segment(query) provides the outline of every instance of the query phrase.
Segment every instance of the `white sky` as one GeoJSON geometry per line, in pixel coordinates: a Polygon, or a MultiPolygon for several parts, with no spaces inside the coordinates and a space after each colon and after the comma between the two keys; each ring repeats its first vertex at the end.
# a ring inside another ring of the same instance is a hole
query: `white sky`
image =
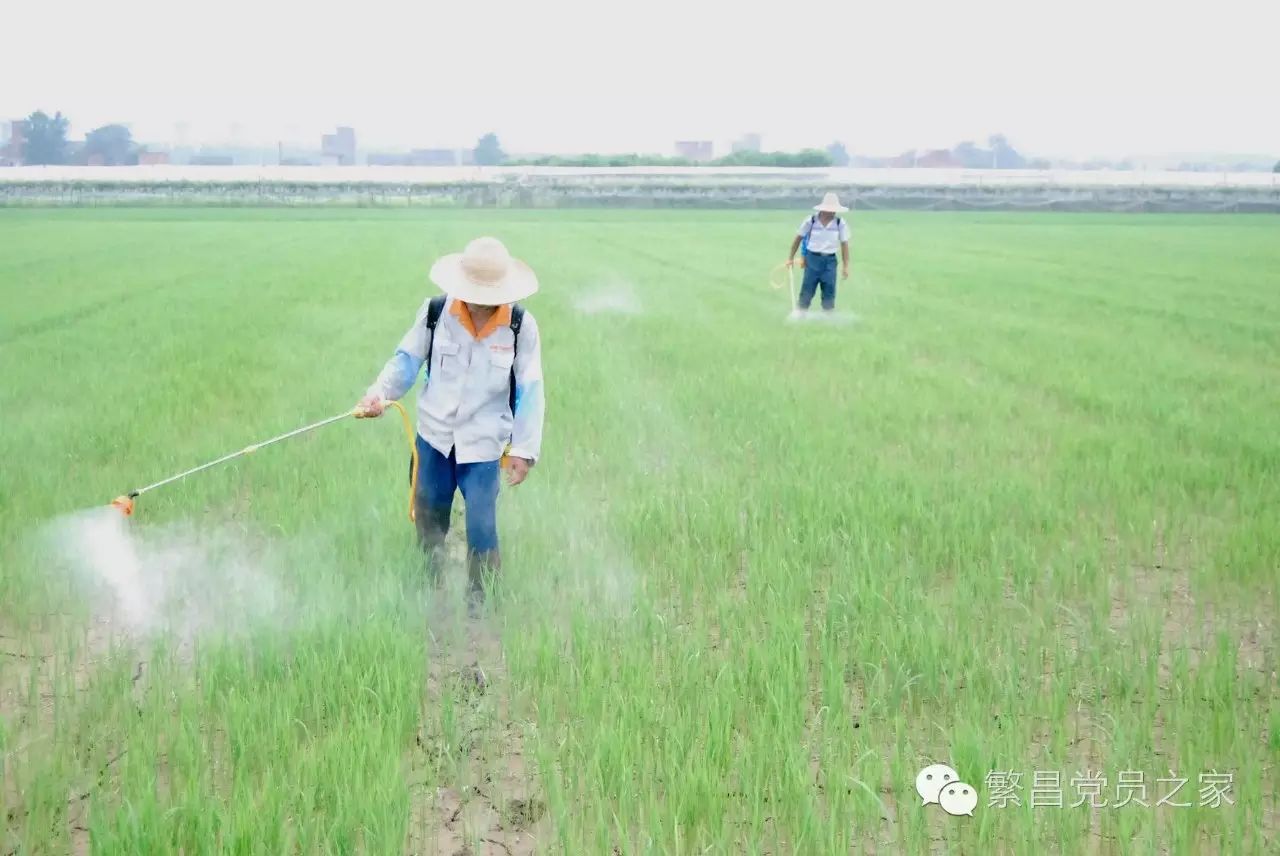
{"type": "Polygon", "coordinates": [[[0,118],[18,118],[37,108],[70,115],[74,137],[109,121],[126,122],[142,141],[174,141],[183,122],[191,141],[318,144],[319,135],[340,123],[354,126],[359,148],[470,145],[486,130],[498,131],[507,151],[671,151],[673,139],[714,138],[720,151],[741,132],[760,131],[767,149],[823,145],[837,138],[858,153],[889,154],[1005,132],[1017,148],[1031,154],[1086,156],[1176,152],[1280,153],[1280,0],[1128,0],[977,0],[857,3],[835,0],[703,0],[655,0],[625,4],[571,0],[354,0],[342,4],[285,0],[119,0],[115,2],[0,0],[4,37],[0,53],[0,118]]]}

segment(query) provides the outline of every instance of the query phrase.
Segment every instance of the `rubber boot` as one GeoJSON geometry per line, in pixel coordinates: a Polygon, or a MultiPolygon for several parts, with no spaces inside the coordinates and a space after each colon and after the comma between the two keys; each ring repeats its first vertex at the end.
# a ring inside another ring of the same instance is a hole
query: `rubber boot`
{"type": "Polygon", "coordinates": [[[446,507],[432,508],[419,504],[415,504],[415,525],[417,532],[419,545],[426,555],[428,576],[433,585],[439,586],[442,581],[442,573],[446,558],[445,539],[449,529],[451,508],[446,507]]]}
{"type": "Polygon", "coordinates": [[[481,552],[468,551],[468,607],[472,618],[477,617],[485,600],[485,573],[492,573],[495,577],[499,573],[501,564],[500,554],[497,549],[481,552]]]}

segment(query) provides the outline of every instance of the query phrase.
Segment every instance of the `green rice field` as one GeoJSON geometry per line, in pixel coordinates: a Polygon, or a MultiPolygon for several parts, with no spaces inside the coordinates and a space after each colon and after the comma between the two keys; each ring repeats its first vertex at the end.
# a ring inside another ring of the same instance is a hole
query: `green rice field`
{"type": "Polygon", "coordinates": [[[835,321],[789,323],[787,290],[769,282],[805,212],[236,210],[0,210],[0,854],[843,854],[1274,853],[1280,851],[1280,661],[1280,221],[1273,217],[852,212],[854,276],[841,284],[835,321]],[[86,535],[85,516],[121,493],[353,406],[429,295],[428,264],[481,234],[495,234],[538,272],[542,290],[525,303],[541,328],[547,396],[544,460],[498,500],[504,564],[499,590],[480,619],[466,617],[459,565],[442,591],[429,588],[406,510],[408,449],[399,416],[339,422],[147,494],[117,536],[86,535]],[[971,817],[921,803],[916,773],[945,763],[978,795],[971,817]],[[123,603],[115,570],[128,566],[139,603],[123,603]]]}

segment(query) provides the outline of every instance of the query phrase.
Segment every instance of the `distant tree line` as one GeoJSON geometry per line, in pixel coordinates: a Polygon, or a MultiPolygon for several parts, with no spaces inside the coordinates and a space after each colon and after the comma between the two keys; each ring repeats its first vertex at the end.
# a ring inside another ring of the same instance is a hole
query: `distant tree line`
{"type": "Polygon", "coordinates": [[[920,152],[910,151],[891,158],[852,157],[843,143],[837,141],[822,149],[808,149],[798,152],[779,152],[739,151],[708,161],[697,162],[686,158],[649,154],[605,154],[553,155],[531,158],[506,159],[494,134],[488,134],[476,145],[475,158],[477,164],[552,167],[653,167],[698,166],[798,168],[862,166],[866,167],[901,166],[925,166],[980,169],[1048,168],[1048,161],[1029,161],[1012,146],[1003,134],[992,135],[984,148],[971,141],[962,142],[952,148],[920,152]]]}
{"type": "Polygon", "coordinates": [[[1027,167],[1027,160],[1015,150],[1004,135],[996,134],[988,137],[988,148],[983,149],[970,142],[962,142],[953,149],[953,153],[963,167],[969,169],[991,168],[996,169],[1022,169],[1027,167]]]}
{"type": "MultiPolygon", "coordinates": [[[[649,154],[602,154],[554,155],[531,158],[505,160],[505,164],[515,166],[559,167],[673,167],[696,166],[757,167],[773,167],[796,168],[833,166],[837,163],[830,152],[815,149],[798,152],[737,152],[708,161],[694,161],[686,158],[649,154]]],[[[477,155],[477,163],[481,162],[477,155]]]]}
{"type": "Polygon", "coordinates": [[[25,121],[25,126],[22,131],[23,143],[20,151],[15,152],[16,157],[25,163],[41,165],[50,164],[61,164],[66,162],[68,145],[66,136],[70,121],[58,111],[52,118],[42,111],[35,111],[25,121]]]}
{"type": "MultiPolygon", "coordinates": [[[[512,160],[503,150],[495,132],[480,137],[473,151],[476,165],[498,165],[564,167],[662,167],[706,165],[736,167],[777,167],[790,168],[844,166],[880,167],[885,166],[931,166],[976,169],[1049,169],[1050,163],[1042,159],[1027,159],[1014,148],[1003,134],[991,135],[985,149],[968,140],[946,150],[912,151],[890,158],[851,157],[843,143],[835,142],[823,149],[808,149],[798,152],[767,152],[739,151],[701,164],[686,158],[649,154],[601,154],[557,155],[512,160]]],[[[113,123],[91,130],[82,142],[68,141],[69,119],[58,111],[52,116],[36,110],[23,123],[20,151],[9,152],[17,161],[34,165],[82,164],[137,165],[143,148],[134,141],[127,125],[113,123]]],[[[1119,164],[1085,163],[1082,168],[1132,168],[1125,162],[1119,164]]],[[[1196,169],[1199,165],[1183,164],[1182,169],[1196,169]]],[[[1280,162],[1275,163],[1273,172],[1280,174],[1280,162]]]]}
{"type": "Polygon", "coordinates": [[[479,165],[499,165],[505,162],[507,157],[501,146],[496,133],[489,132],[480,138],[473,152],[475,163],[479,165]]]}
{"type": "Polygon", "coordinates": [[[694,162],[685,158],[631,153],[632,154],[602,154],[554,155],[526,158],[507,159],[504,164],[516,166],[561,167],[629,167],[652,166],[694,166],[694,162]]]}
{"type": "Polygon", "coordinates": [[[910,150],[893,157],[881,158],[853,157],[854,165],[865,167],[924,167],[962,169],[1000,169],[1049,168],[1048,161],[1029,160],[1015,149],[1004,135],[996,134],[989,137],[985,148],[972,141],[963,141],[948,149],[910,150]]]}
{"type": "Polygon", "coordinates": [[[716,159],[712,164],[720,166],[804,168],[827,167],[836,165],[831,153],[820,149],[807,149],[799,152],[765,152],[739,151],[716,159]]]}
{"type": "Polygon", "coordinates": [[[49,165],[99,163],[112,166],[138,164],[140,148],[132,139],[131,131],[123,124],[109,124],[90,131],[82,143],[73,143],[67,139],[70,122],[60,111],[51,116],[42,111],[35,111],[27,117],[21,130],[21,150],[13,153],[17,160],[30,165],[49,165]]]}

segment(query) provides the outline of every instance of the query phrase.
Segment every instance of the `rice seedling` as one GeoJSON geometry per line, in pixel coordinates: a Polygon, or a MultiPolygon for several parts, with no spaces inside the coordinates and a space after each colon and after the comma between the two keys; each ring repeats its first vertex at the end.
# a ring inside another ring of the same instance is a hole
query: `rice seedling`
{"type": "Polygon", "coordinates": [[[1275,637],[1280,548],[1276,381],[1280,374],[1280,242],[1273,218],[1235,216],[854,214],[855,276],[839,288],[852,324],[786,324],[786,297],[767,283],[798,219],[785,212],[61,210],[0,212],[0,403],[6,418],[0,436],[0,852],[524,853],[1167,852],[1274,852],[1280,709],[1275,637]],[[545,460],[499,503],[506,564],[494,609],[473,622],[459,604],[459,580],[431,591],[405,515],[407,447],[393,421],[341,422],[145,496],[114,543],[66,515],[103,506],[112,496],[353,405],[428,294],[427,262],[480,234],[495,233],[538,270],[544,289],[528,303],[543,329],[548,397],[545,460]],[[920,803],[916,774],[944,763],[979,794],[972,818],[920,803]],[[135,622],[109,580],[90,574],[113,544],[133,551],[135,622]]]}

